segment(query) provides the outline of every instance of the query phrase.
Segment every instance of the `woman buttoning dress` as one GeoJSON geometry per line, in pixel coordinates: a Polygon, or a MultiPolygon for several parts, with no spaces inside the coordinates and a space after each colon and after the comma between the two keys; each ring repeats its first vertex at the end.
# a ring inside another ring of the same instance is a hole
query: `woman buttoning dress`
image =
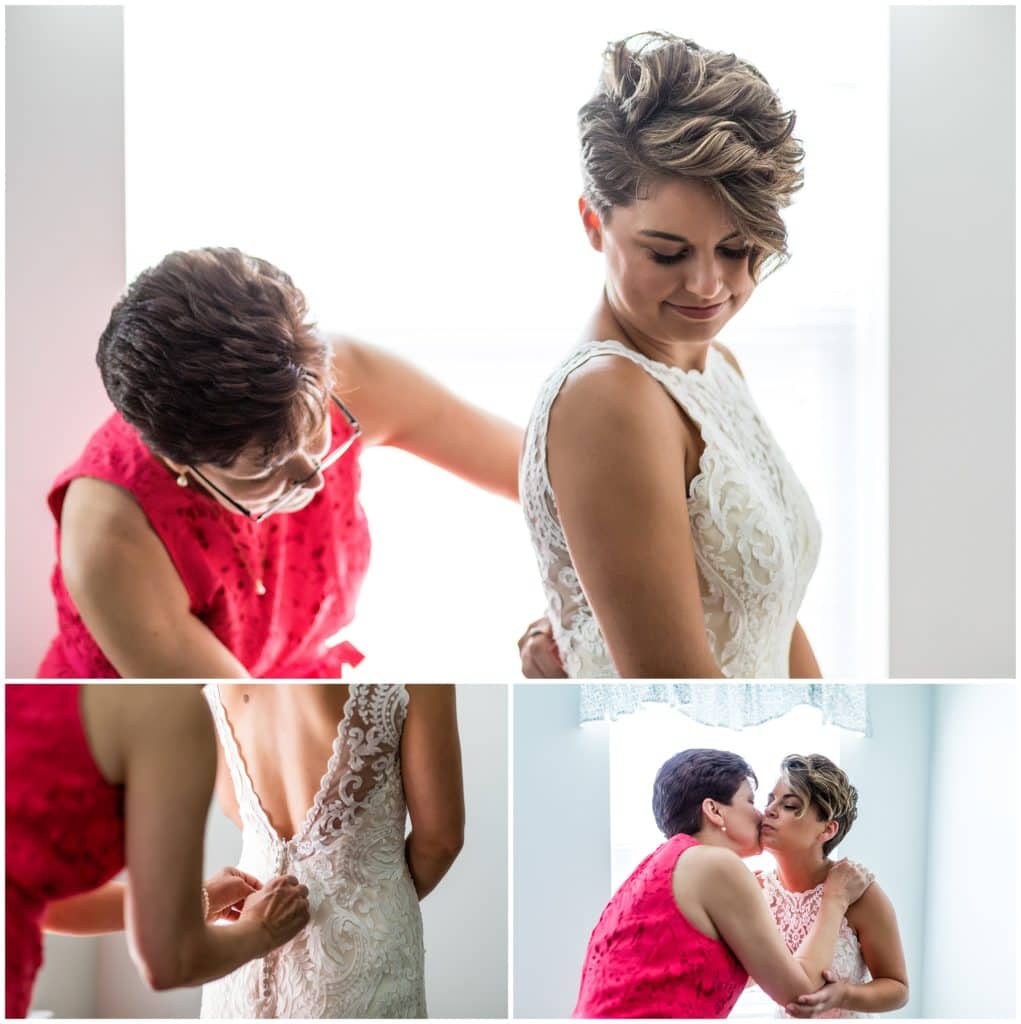
{"type": "MultiPolygon", "coordinates": [[[[857,792],[844,772],[824,755],[812,754],[787,756],[782,763],[781,774],[769,795],[761,826],[762,847],[774,856],[778,870],[762,874],[759,879],[772,915],[792,952],[810,931],[819,912],[826,878],[835,864],[828,855],[846,835],[857,817],[857,792]]],[[[779,1015],[838,1017],[869,1016],[903,1007],[908,999],[907,971],[894,908],[880,886],[874,881],[858,901],[849,906],[841,924],[826,986],[788,1005],[779,1015]]]]}
{"type": "Polygon", "coordinates": [[[57,685],[15,684],[5,685],[6,791],[6,1017],[25,1017],[30,1009],[34,983],[43,959],[43,931],[86,936],[125,929],[138,970],[154,989],[196,985],[223,975],[283,944],[309,921],[308,892],[294,877],[262,875],[266,882],[228,869],[202,884],[203,834],[215,772],[215,741],[209,714],[196,688],[187,686],[108,686],[70,683],[57,685]],[[108,881],[126,866],[128,885],[108,881]],[[223,927],[209,927],[216,919],[232,922],[223,927]]]}
{"type": "Polygon", "coordinates": [[[605,288],[580,344],[547,380],[533,409],[521,465],[521,496],[548,601],[548,621],[535,624],[521,644],[526,674],[544,674],[542,651],[551,636],[569,677],[819,677],[819,668],[797,614],[819,555],[820,531],[810,501],[754,403],[734,355],[717,340],[720,331],[750,298],[764,271],[787,258],[785,227],[779,212],[801,185],[802,148],[792,136],[794,120],[758,70],[740,59],[670,35],[651,33],[609,45],[598,92],[579,112],[584,193],[578,205],[590,245],[605,256],[605,288]]]}
{"type": "Polygon", "coordinates": [[[239,868],[258,876],[285,871],[308,887],[311,923],[300,935],[277,951],[204,988],[201,1014],[210,1018],[333,1018],[425,1017],[423,926],[418,903],[447,872],[462,844],[464,808],[453,686],[305,684],[281,685],[210,684],[205,690],[219,735],[222,762],[217,788],[224,809],[243,830],[243,847],[239,868]],[[412,831],[405,839],[406,814],[410,815],[412,831]]]}
{"type": "Polygon", "coordinates": [[[51,577],[60,627],[37,673],[46,677],[335,678],[362,658],[352,644],[335,642],[339,631],[350,623],[370,556],[369,528],[359,499],[361,450],[374,444],[399,447],[505,497],[516,498],[520,429],[470,405],[409,364],[369,345],[323,333],[309,321],[305,298],[289,276],[268,262],[225,247],[171,253],[136,279],[115,306],[100,340],[97,363],[115,411],[87,442],[80,458],[56,479],[48,499],[57,527],[58,562],[51,577]]]}

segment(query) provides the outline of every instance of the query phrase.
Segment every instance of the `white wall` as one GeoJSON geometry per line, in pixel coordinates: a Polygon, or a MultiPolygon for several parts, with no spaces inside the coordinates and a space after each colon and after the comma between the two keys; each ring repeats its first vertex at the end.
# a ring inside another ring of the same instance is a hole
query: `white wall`
{"type": "Polygon", "coordinates": [[[575,1005],[588,936],[611,894],[609,795],[609,742],[604,722],[578,727],[578,684],[517,684],[514,689],[514,1015],[519,1018],[568,1017],[575,1005]]]}
{"type": "Polygon", "coordinates": [[[926,885],[926,867],[930,841],[930,752],[934,686],[903,684],[877,684],[868,688],[872,737],[842,733],[839,761],[859,792],[859,818],[836,854],[858,860],[872,870],[895,907],[906,958],[911,993],[908,1005],[893,1015],[903,1017],[921,1017],[923,1005],[923,967],[925,956],[925,915],[929,897],[926,885]]]}
{"type": "Polygon", "coordinates": [[[1016,777],[1017,711],[1015,682],[1000,685],[975,683],[935,687],[930,804],[931,827],[927,874],[928,912],[925,929],[924,1014],[928,1017],[983,1017],[1016,1018],[1015,989],[1017,974],[1016,927],[1017,865],[1016,821],[1018,808],[1016,777]]]}
{"type": "MultiPolygon", "coordinates": [[[[507,1016],[507,842],[507,686],[475,684],[457,687],[458,714],[464,766],[467,821],[465,847],[448,875],[422,905],[425,933],[427,1003],[431,1017],[500,1018],[507,1016]]],[[[33,1006],[55,1010],[59,1016],[114,1018],[197,1018],[201,991],[187,988],[157,994],[147,988],[130,959],[123,934],[91,939],[46,936],[46,962],[40,975],[33,1006]]],[[[238,861],[241,845],[239,832],[214,804],[207,823],[205,874],[238,861]]]]}
{"type": "Polygon", "coordinates": [[[52,521],[44,497],[54,476],[79,453],[84,440],[109,410],[94,362],[96,341],[125,282],[123,73],[122,7],[51,7],[16,6],[6,9],[6,296],[7,504],[6,578],[7,676],[32,677],[57,624],[48,582],[55,555],[52,521]]]}
{"type": "Polygon", "coordinates": [[[891,9],[890,132],[890,536],[890,674],[895,677],[1013,677],[1015,673],[1015,407],[1014,6],[901,6],[891,9]]]}

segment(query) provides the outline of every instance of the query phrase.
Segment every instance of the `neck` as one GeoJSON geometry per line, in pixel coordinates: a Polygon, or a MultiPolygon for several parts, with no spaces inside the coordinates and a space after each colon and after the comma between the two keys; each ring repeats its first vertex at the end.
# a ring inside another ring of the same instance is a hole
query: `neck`
{"type": "Polygon", "coordinates": [[[605,289],[591,323],[591,328],[586,331],[587,337],[604,338],[614,338],[650,359],[686,371],[694,370],[703,371],[708,358],[711,341],[667,342],[648,336],[629,323],[626,317],[619,312],[605,289]]]}
{"type": "Polygon", "coordinates": [[[816,847],[808,854],[803,853],[793,854],[770,851],[776,861],[779,878],[785,889],[792,892],[805,892],[824,882],[833,864],[822,853],[821,847],[816,847]]]}

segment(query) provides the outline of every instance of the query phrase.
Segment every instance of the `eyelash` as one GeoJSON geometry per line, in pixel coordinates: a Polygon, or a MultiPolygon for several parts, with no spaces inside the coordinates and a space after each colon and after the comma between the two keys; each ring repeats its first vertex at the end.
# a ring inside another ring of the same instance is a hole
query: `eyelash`
{"type": "MultiPolygon", "coordinates": [[[[657,263],[663,265],[672,265],[677,263],[689,253],[686,249],[676,254],[668,255],[657,252],[650,249],[653,260],[657,263]]],[[[748,246],[740,249],[736,249],[720,248],[719,251],[725,258],[733,260],[741,260],[748,256],[750,250],[748,246]]]]}

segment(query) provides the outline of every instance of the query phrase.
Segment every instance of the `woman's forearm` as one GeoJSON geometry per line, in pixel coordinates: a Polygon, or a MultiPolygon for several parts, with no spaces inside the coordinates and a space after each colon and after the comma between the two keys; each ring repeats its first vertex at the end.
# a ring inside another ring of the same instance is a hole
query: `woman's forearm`
{"type": "Polygon", "coordinates": [[[80,936],[97,935],[122,931],[124,927],[124,904],[125,884],[117,882],[111,882],[99,888],[76,896],[50,902],[46,907],[42,921],[42,930],[53,933],[80,936]]]}
{"type": "Polygon", "coordinates": [[[820,909],[807,936],[794,955],[806,973],[811,990],[816,990],[826,982],[821,973],[830,967],[834,954],[840,926],[847,909],[846,903],[841,899],[829,897],[824,894],[821,902],[820,909]]]}
{"type": "Polygon", "coordinates": [[[799,678],[803,679],[822,678],[821,670],[805,632],[800,623],[796,623],[792,635],[789,656],[789,676],[793,679],[799,678]]]}
{"type": "Polygon", "coordinates": [[[254,958],[265,955],[272,947],[268,932],[257,922],[243,921],[236,924],[217,926],[203,924],[197,932],[180,936],[175,948],[175,954],[167,962],[159,964],[144,963],[144,974],[151,987],[159,991],[173,988],[195,986],[223,977],[254,958]]]}
{"type": "Polygon", "coordinates": [[[448,871],[460,852],[463,842],[460,837],[452,837],[447,840],[428,840],[421,837],[413,830],[408,837],[406,843],[406,858],[417,894],[420,900],[433,890],[448,871]]]}
{"type": "Polygon", "coordinates": [[[840,1005],[844,1009],[865,1013],[889,1012],[903,1007],[908,1001],[909,990],[905,983],[891,978],[877,978],[865,984],[847,984],[845,993],[840,1005]]]}

